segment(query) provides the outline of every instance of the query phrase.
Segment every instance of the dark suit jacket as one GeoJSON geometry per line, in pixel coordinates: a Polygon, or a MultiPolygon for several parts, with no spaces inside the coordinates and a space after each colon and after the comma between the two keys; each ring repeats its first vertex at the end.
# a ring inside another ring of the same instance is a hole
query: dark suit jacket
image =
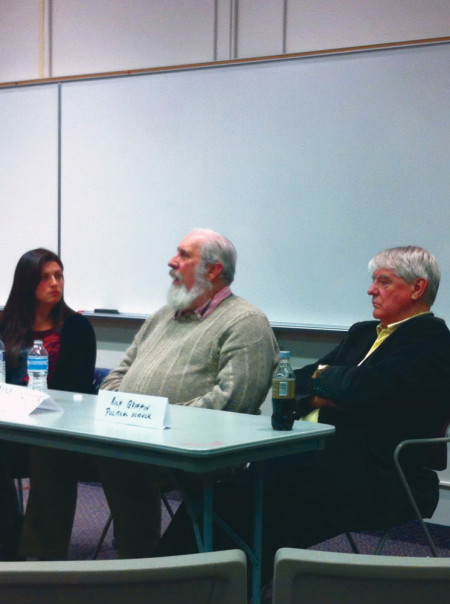
{"type": "MultiPolygon", "coordinates": [[[[376,338],[377,320],[354,324],[339,346],[316,363],[296,371],[297,395],[309,394],[332,399],[339,408],[321,408],[318,421],[336,426],[336,434],[328,440],[325,451],[319,455],[317,473],[324,513],[337,530],[359,529],[389,526],[410,519],[411,511],[406,501],[393,464],[393,450],[401,440],[418,437],[441,436],[443,426],[450,417],[450,333],[444,321],[430,314],[413,318],[400,326],[358,367],[376,338]],[[311,376],[318,364],[329,364],[329,368],[313,380],[311,376]]],[[[426,468],[424,449],[419,452],[404,451],[402,459],[423,515],[430,516],[438,502],[438,481],[436,473],[426,468]]]]}

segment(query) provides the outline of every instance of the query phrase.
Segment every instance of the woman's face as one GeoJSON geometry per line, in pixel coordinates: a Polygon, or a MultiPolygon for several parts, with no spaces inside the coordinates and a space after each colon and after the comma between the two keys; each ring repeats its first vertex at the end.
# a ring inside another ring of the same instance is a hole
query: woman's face
{"type": "Polygon", "coordinates": [[[56,261],[51,261],[44,264],[41,271],[41,279],[35,291],[35,296],[38,303],[40,305],[52,307],[60,301],[63,294],[64,278],[61,266],[56,261]]]}

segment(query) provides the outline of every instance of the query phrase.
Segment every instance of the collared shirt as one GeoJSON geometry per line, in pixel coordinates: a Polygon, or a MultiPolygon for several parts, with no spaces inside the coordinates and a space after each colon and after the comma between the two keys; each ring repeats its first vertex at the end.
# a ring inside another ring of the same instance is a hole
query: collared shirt
{"type": "Polygon", "coordinates": [[[426,311],[412,316],[400,321],[394,323],[388,324],[386,328],[382,327],[381,322],[377,327],[377,337],[375,341],[370,349],[362,360],[358,364],[359,367],[372,353],[377,347],[393,333],[394,333],[399,326],[408,321],[416,317],[429,314],[432,314],[431,311],[426,311]]]}
{"type": "Polygon", "coordinates": [[[225,286],[220,290],[211,298],[202,305],[194,310],[179,310],[175,313],[174,318],[177,319],[182,319],[187,317],[191,315],[195,315],[199,321],[204,319],[212,313],[217,307],[220,303],[232,294],[231,290],[229,286],[225,286]]]}

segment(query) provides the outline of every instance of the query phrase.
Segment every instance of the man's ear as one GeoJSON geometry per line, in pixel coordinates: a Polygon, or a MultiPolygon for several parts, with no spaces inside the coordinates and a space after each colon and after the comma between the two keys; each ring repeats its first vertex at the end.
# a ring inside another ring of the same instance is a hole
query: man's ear
{"type": "Polygon", "coordinates": [[[428,285],[428,281],[423,278],[419,277],[414,281],[413,286],[414,287],[411,298],[414,300],[418,300],[422,298],[425,293],[426,290],[428,285]]]}
{"type": "Polygon", "coordinates": [[[219,262],[220,263],[214,264],[209,264],[207,265],[206,274],[206,278],[211,282],[215,281],[223,271],[223,264],[219,262]]]}

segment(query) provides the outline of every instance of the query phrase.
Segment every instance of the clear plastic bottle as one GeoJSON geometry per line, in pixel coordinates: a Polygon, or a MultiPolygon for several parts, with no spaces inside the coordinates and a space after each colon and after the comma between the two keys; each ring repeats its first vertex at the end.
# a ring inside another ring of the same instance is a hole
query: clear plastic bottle
{"type": "Polygon", "coordinates": [[[290,351],[280,351],[280,360],[272,380],[272,404],[273,408],[272,419],[272,427],[276,430],[291,430],[294,422],[295,388],[295,375],[290,363],[290,351]]]}
{"type": "Polygon", "coordinates": [[[4,345],[1,339],[0,340],[0,383],[5,382],[6,380],[5,356],[5,350],[4,345]]]}
{"type": "Polygon", "coordinates": [[[47,388],[48,360],[48,354],[45,348],[44,348],[42,340],[35,340],[33,345],[28,354],[28,374],[29,378],[28,387],[34,390],[46,392],[47,388]]]}

